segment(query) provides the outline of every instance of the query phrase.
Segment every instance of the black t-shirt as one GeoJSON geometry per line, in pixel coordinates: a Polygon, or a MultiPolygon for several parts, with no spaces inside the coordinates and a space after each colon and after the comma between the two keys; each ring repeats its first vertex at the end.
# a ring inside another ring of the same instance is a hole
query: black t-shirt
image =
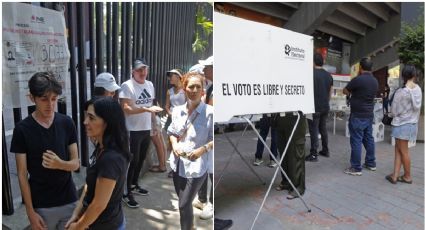
{"type": "Polygon", "coordinates": [[[122,223],[124,217],[121,204],[121,200],[123,195],[127,169],[129,163],[123,154],[111,149],[105,149],[96,159],[96,154],[97,150],[93,153],[90,159],[90,165],[87,169],[87,178],[86,176],[87,192],[84,201],[84,206],[88,206],[92,201],[95,195],[96,183],[97,178],[108,178],[116,181],[116,184],[110,199],[105,209],[90,227],[90,229],[109,230],[116,230],[122,223]]]}
{"type": "Polygon", "coordinates": [[[331,75],[326,71],[323,69],[316,69],[315,67],[314,72],[314,95],[315,111],[318,112],[325,112],[330,110],[329,101],[330,89],[332,85],[333,87],[333,79],[331,75]]]}
{"type": "Polygon", "coordinates": [[[70,161],[70,154],[68,150],[68,146],[77,142],[77,136],[75,127],[71,118],[65,115],[55,112],[53,124],[47,129],[42,126],[30,115],[16,125],[13,134],[10,151],[14,153],[22,153],[26,154],[27,169],[29,174],[29,183],[31,191],[31,195],[34,208],[47,208],[60,206],[74,202],[78,199],[74,182],[73,182],[71,172],[61,170],[44,168],[42,165],[42,155],[46,150],[50,150],[54,152],[63,160],[70,161]]]}
{"type": "Polygon", "coordinates": [[[351,108],[351,114],[356,117],[363,118],[373,118],[374,100],[376,94],[378,90],[378,82],[375,78],[371,73],[364,73],[354,78],[347,84],[346,89],[351,92],[350,104],[351,108]]]}

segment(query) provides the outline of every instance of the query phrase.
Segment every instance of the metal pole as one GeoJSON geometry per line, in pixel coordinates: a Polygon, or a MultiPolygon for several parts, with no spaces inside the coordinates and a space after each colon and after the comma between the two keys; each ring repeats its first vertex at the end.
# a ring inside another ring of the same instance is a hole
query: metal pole
{"type": "Polygon", "coordinates": [[[119,60],[117,59],[119,58],[118,51],[118,47],[119,43],[118,39],[118,35],[119,27],[118,29],[119,24],[118,23],[119,15],[118,4],[120,3],[114,2],[112,4],[112,73],[115,77],[119,84],[122,81],[118,77],[119,72],[118,71],[119,60]]]}
{"type": "Polygon", "coordinates": [[[138,3],[134,1],[133,6],[132,12],[133,16],[132,20],[133,22],[133,28],[132,32],[133,40],[132,38],[133,44],[132,54],[133,60],[136,56],[137,57],[138,38],[138,34],[137,32],[139,27],[137,17],[138,17],[137,8],[138,3]]]}
{"type": "Polygon", "coordinates": [[[103,20],[103,3],[101,2],[96,2],[96,52],[97,70],[97,74],[104,72],[105,67],[104,69],[103,52],[103,39],[104,35],[103,20]]]}
{"type": "Polygon", "coordinates": [[[131,67],[132,55],[131,49],[132,47],[132,24],[131,20],[132,18],[131,16],[132,4],[133,3],[130,2],[126,3],[125,11],[126,13],[126,33],[125,46],[126,52],[125,59],[125,65],[126,73],[125,78],[126,80],[129,79],[129,71],[131,67]]]}
{"type": "Polygon", "coordinates": [[[137,30],[138,36],[138,46],[136,47],[137,51],[136,57],[138,57],[142,56],[142,47],[143,45],[142,40],[143,32],[142,34],[143,20],[143,9],[142,5],[143,3],[138,2],[137,5],[137,10],[138,18],[137,16],[138,24],[137,30]]]}
{"type": "MultiPolygon", "coordinates": [[[[95,18],[95,10],[94,3],[90,2],[92,3],[88,3],[89,11],[89,36],[90,44],[89,48],[90,56],[90,63],[89,61],[90,69],[90,82],[91,96],[95,95],[94,94],[94,83],[96,76],[96,58],[97,60],[96,53],[96,37],[99,36],[95,34],[95,24],[94,26],[95,18]]],[[[80,25],[82,30],[83,27],[84,29],[84,24],[80,25]]],[[[85,45],[85,41],[84,39],[84,43],[85,45]]]]}
{"type": "Polygon", "coordinates": [[[21,109],[19,108],[13,108],[13,114],[14,120],[14,124],[16,124],[20,121],[22,120],[21,109]]]}
{"type": "Polygon", "coordinates": [[[126,45],[125,45],[127,38],[126,23],[127,25],[126,18],[126,4],[130,4],[122,2],[121,5],[121,82],[123,82],[128,79],[126,67],[126,45]]]}
{"type": "Polygon", "coordinates": [[[13,198],[11,190],[10,175],[9,165],[8,158],[8,152],[6,144],[6,137],[4,127],[4,117],[2,114],[2,142],[3,140],[2,148],[3,154],[2,161],[3,159],[2,170],[2,211],[4,215],[11,215],[14,213],[13,198]]]}
{"type": "MultiPolygon", "coordinates": [[[[86,19],[84,12],[84,3],[79,2],[77,5],[77,15],[80,15],[77,18],[77,27],[79,32],[77,37],[78,41],[78,57],[79,67],[78,71],[79,83],[79,101],[80,121],[84,121],[84,104],[87,99],[87,90],[86,81],[87,77],[86,70],[85,45],[85,36],[84,23],[86,19]]],[[[88,145],[86,136],[85,129],[83,122],[80,122],[80,130],[81,157],[81,162],[83,166],[88,167],[88,145]]]]}
{"type": "Polygon", "coordinates": [[[111,28],[112,23],[111,20],[111,3],[107,1],[106,6],[107,11],[106,16],[106,58],[107,68],[107,72],[111,73],[112,71],[111,56],[112,50],[111,41],[112,37],[111,28]]]}
{"type": "Polygon", "coordinates": [[[68,26],[69,38],[68,38],[70,50],[70,68],[71,98],[72,114],[72,118],[74,122],[74,124],[78,124],[77,97],[77,78],[76,74],[75,51],[75,39],[74,31],[76,30],[75,23],[75,3],[67,3],[68,17],[68,26]]]}

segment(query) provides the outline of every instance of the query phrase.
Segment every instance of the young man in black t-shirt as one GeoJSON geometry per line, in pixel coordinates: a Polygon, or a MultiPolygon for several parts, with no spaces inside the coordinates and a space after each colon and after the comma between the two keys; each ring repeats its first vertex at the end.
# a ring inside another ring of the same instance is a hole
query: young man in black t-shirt
{"type": "Polygon", "coordinates": [[[41,72],[33,75],[29,81],[30,97],[36,107],[35,111],[16,125],[13,134],[10,151],[15,153],[19,183],[26,210],[32,229],[63,229],[67,221],[71,216],[77,199],[77,195],[71,172],[79,168],[79,164],[76,129],[71,118],[55,112],[58,96],[62,93],[62,89],[52,73],[41,72]]]}
{"type": "Polygon", "coordinates": [[[319,145],[318,135],[320,131],[322,143],[322,149],[319,154],[326,157],[329,157],[328,141],[328,137],[327,133],[326,124],[327,117],[330,109],[329,103],[333,84],[333,78],[327,71],[322,68],[323,64],[323,58],[321,54],[317,53],[314,56],[314,96],[315,112],[312,120],[308,119],[308,123],[311,142],[310,153],[311,154],[306,157],[306,161],[318,162],[318,152],[317,152],[319,145]]]}

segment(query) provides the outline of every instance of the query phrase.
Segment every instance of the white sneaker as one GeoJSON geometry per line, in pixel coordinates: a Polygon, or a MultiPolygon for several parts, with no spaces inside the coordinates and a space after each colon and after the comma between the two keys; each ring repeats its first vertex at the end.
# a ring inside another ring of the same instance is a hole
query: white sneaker
{"type": "Polygon", "coordinates": [[[206,205],[207,207],[207,203],[203,203],[197,199],[196,198],[195,202],[192,203],[193,207],[198,208],[198,209],[203,210],[206,205]]]}
{"type": "Polygon", "coordinates": [[[263,162],[263,160],[261,159],[255,158],[254,163],[253,161],[253,165],[258,166],[262,164],[263,162]]]}
{"type": "Polygon", "coordinates": [[[201,214],[200,215],[200,219],[205,220],[211,219],[213,216],[213,210],[214,212],[213,204],[209,202],[208,202],[206,206],[204,208],[201,214]]]}
{"type": "Polygon", "coordinates": [[[277,164],[274,160],[270,160],[269,164],[267,166],[271,168],[275,168],[277,165],[277,164]]]}

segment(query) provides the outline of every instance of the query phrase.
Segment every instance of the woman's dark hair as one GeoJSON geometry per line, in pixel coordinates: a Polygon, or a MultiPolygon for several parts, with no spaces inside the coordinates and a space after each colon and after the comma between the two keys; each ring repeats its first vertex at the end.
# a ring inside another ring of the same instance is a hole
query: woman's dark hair
{"type": "Polygon", "coordinates": [[[131,154],[129,150],[129,140],[127,128],[126,128],[124,112],[118,102],[109,97],[95,97],[85,103],[85,108],[86,112],[90,105],[93,105],[95,114],[102,118],[106,124],[106,128],[103,137],[103,144],[105,149],[113,149],[118,152],[123,153],[125,157],[129,160],[131,159],[131,154]]]}
{"type": "Polygon", "coordinates": [[[407,81],[415,77],[416,77],[416,70],[415,66],[410,64],[406,64],[403,68],[402,73],[402,77],[404,82],[404,86],[407,82],[407,81]]]}
{"type": "Polygon", "coordinates": [[[62,87],[58,81],[56,79],[53,73],[49,72],[38,72],[33,75],[30,79],[28,83],[28,86],[31,94],[36,97],[40,97],[44,95],[45,93],[50,92],[56,93],[58,95],[62,94],[62,87]]]}

